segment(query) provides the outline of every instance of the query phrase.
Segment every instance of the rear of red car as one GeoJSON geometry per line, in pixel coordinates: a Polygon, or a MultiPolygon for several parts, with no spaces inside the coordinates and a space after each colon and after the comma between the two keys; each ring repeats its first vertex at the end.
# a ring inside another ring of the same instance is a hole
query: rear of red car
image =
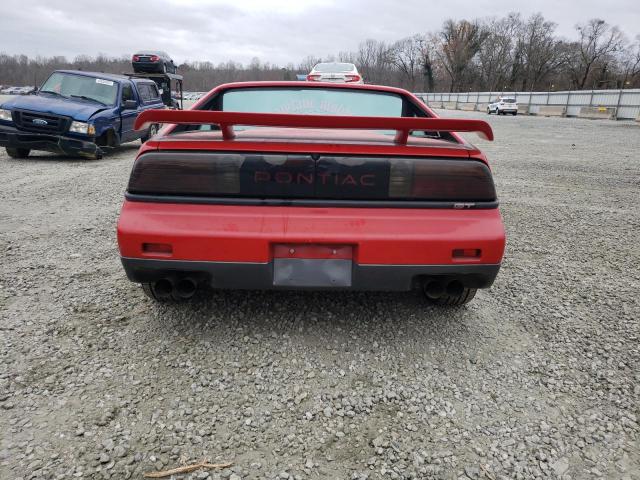
{"type": "Polygon", "coordinates": [[[149,112],[139,119],[140,128],[151,122],[174,123],[141,149],[132,171],[118,227],[118,239],[123,264],[130,280],[141,283],[149,295],[159,300],[187,298],[201,285],[230,289],[322,289],[407,290],[419,287],[436,303],[460,304],[472,299],[476,289],[490,287],[498,272],[506,241],[491,172],[482,154],[452,131],[476,131],[490,138],[491,130],[484,122],[437,119],[422,103],[403,90],[365,86],[356,87],[279,83],[275,84],[235,84],[219,87],[188,112],[149,112]]]}

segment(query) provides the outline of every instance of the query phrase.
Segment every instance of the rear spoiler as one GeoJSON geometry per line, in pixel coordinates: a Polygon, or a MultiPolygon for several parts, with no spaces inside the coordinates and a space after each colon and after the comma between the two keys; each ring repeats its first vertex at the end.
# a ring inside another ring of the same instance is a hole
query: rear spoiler
{"type": "Polygon", "coordinates": [[[163,110],[147,110],[142,112],[135,121],[135,130],[147,129],[152,124],[158,123],[177,124],[219,124],[224,141],[234,139],[233,125],[328,129],[396,130],[395,143],[406,144],[410,131],[467,132],[474,132],[484,139],[492,141],[494,137],[490,125],[484,121],[478,120],[411,117],[368,117],[257,113],[230,112],[203,110],[163,110]]]}

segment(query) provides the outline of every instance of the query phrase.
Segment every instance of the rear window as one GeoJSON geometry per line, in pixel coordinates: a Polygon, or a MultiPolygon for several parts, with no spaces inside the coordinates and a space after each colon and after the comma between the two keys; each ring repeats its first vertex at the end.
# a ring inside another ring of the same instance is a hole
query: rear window
{"type": "Polygon", "coordinates": [[[222,111],[317,115],[366,116],[401,117],[403,108],[403,101],[400,95],[390,93],[335,89],[307,88],[294,89],[272,88],[258,88],[256,89],[238,89],[226,91],[222,96],[221,107],[222,111]]]}
{"type": "Polygon", "coordinates": [[[348,63],[320,63],[315,66],[313,70],[316,72],[326,73],[327,72],[346,72],[353,71],[355,68],[354,64],[348,63]]]}
{"type": "Polygon", "coordinates": [[[138,90],[143,102],[148,102],[152,101],[159,100],[159,94],[156,85],[146,84],[138,84],[138,90]]]}
{"type": "Polygon", "coordinates": [[[512,98],[506,98],[502,100],[504,103],[516,103],[516,100],[512,98]]]}

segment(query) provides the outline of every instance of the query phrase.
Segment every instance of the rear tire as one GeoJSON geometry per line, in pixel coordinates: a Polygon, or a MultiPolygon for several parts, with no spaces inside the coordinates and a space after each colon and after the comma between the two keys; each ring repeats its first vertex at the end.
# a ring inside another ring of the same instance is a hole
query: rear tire
{"type": "Polygon", "coordinates": [[[487,108],[487,114],[490,115],[491,115],[491,112],[490,108],[487,108]]]}
{"type": "Polygon", "coordinates": [[[468,303],[475,297],[477,290],[476,288],[472,288],[462,287],[461,293],[453,295],[446,292],[437,298],[432,298],[425,294],[426,298],[432,303],[436,305],[445,306],[460,306],[468,303]]]}
{"type": "Polygon", "coordinates": [[[159,125],[157,124],[152,124],[149,128],[146,135],[141,138],[141,142],[144,143],[150,139],[152,137],[158,133],[159,129],[159,125]]]}
{"type": "Polygon", "coordinates": [[[18,148],[6,147],[6,151],[8,155],[12,158],[17,159],[23,159],[28,157],[30,153],[30,149],[22,148],[18,148]]]}

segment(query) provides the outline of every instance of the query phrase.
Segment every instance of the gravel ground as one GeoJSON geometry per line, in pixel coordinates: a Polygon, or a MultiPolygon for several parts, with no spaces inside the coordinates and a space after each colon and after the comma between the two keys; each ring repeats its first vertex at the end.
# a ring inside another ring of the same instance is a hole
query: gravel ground
{"type": "Polygon", "coordinates": [[[492,290],[480,292],[471,305],[453,310],[426,306],[419,294],[209,292],[188,305],[156,306],[126,279],[118,259],[114,226],[137,144],[98,161],[75,160],[46,155],[16,161],[0,153],[0,249],[3,253],[0,268],[0,479],[142,478],[142,473],[195,461],[234,462],[232,469],[196,473],[178,478],[271,479],[346,478],[523,479],[640,479],[639,241],[640,126],[631,123],[526,117],[490,117],[476,113],[448,112],[450,116],[486,118],[495,126],[496,143],[479,142],[493,163],[509,240],[503,268],[492,290]]]}

